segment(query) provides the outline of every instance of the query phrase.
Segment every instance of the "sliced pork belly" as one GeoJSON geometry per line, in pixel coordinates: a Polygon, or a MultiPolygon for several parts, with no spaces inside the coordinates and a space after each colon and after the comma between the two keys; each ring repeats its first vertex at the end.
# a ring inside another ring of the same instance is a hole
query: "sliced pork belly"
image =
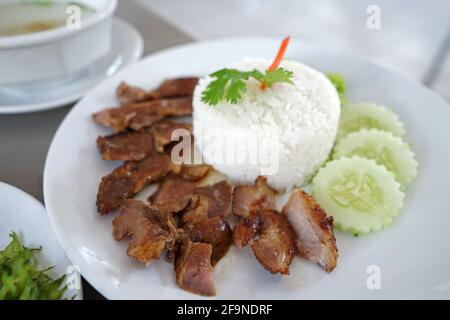
{"type": "Polygon", "coordinates": [[[259,213],[261,221],[259,233],[259,238],[255,240],[251,247],[257,259],[265,269],[272,273],[289,274],[289,267],[297,251],[296,249],[295,234],[294,232],[285,218],[281,213],[273,210],[266,210],[259,213]]]}
{"type": "Polygon", "coordinates": [[[250,245],[257,259],[263,267],[272,273],[289,274],[289,267],[296,252],[295,235],[288,223],[283,215],[276,211],[276,191],[271,188],[267,185],[267,180],[263,177],[259,177],[256,181],[254,186],[248,185],[235,187],[233,194],[233,214],[240,217],[240,221],[233,231],[233,242],[240,248],[250,245]]]}
{"type": "Polygon", "coordinates": [[[156,150],[153,137],[151,133],[147,131],[140,131],[138,132],[128,132],[116,134],[104,137],[99,137],[97,140],[97,145],[100,151],[103,160],[139,161],[142,160],[151,154],[156,152],[156,150]]]}
{"type": "Polygon", "coordinates": [[[118,87],[116,91],[117,98],[119,99],[120,103],[124,105],[134,103],[145,101],[147,98],[147,91],[143,89],[138,87],[132,86],[125,82],[122,82],[118,87]]]}
{"type": "Polygon", "coordinates": [[[122,82],[117,89],[116,94],[122,104],[128,104],[165,98],[184,97],[190,97],[192,96],[196,85],[199,79],[195,77],[186,77],[182,78],[170,79],[165,81],[157,88],[151,91],[147,91],[141,88],[128,85],[126,82],[122,82]]]}
{"type": "Polygon", "coordinates": [[[239,222],[235,227],[233,234],[233,242],[238,248],[243,248],[252,243],[257,236],[259,232],[260,228],[261,219],[258,211],[254,211],[246,218],[241,218],[239,222]]]}
{"type": "Polygon", "coordinates": [[[121,132],[127,129],[131,129],[137,131],[144,128],[149,127],[167,117],[187,116],[192,114],[192,98],[176,98],[172,99],[164,99],[126,105],[115,108],[106,109],[93,115],[94,121],[101,125],[112,128],[117,132],[121,132]]]}
{"type": "Polygon", "coordinates": [[[194,195],[195,199],[192,201],[198,201],[198,205],[199,204],[207,208],[208,217],[218,217],[225,218],[231,213],[232,197],[232,186],[226,181],[224,180],[211,186],[207,186],[201,187],[196,189],[194,195]]]}
{"type": "Polygon", "coordinates": [[[98,212],[102,214],[106,214],[118,208],[124,200],[132,197],[149,184],[160,180],[169,173],[179,173],[180,167],[174,164],[168,156],[164,154],[154,153],[140,162],[134,161],[127,162],[108,175],[102,178],[97,195],[97,204],[98,212]]]}
{"type": "Polygon", "coordinates": [[[187,97],[192,97],[196,86],[198,82],[198,77],[180,77],[182,78],[169,79],[164,81],[157,89],[152,91],[152,95],[158,99],[160,98],[187,97]]]}
{"type": "Polygon", "coordinates": [[[297,236],[297,245],[299,253],[309,259],[319,264],[325,271],[330,272],[337,266],[338,253],[333,228],[333,219],[327,216],[323,209],[317,204],[313,198],[301,190],[294,190],[291,195],[289,200],[284,207],[282,212],[286,216],[297,236]]]}
{"type": "Polygon", "coordinates": [[[176,282],[181,288],[195,294],[199,294],[205,296],[215,296],[215,289],[213,277],[213,268],[211,264],[212,247],[210,244],[202,243],[196,243],[186,238],[179,247],[178,251],[175,258],[175,264],[176,282]]]}
{"type": "Polygon", "coordinates": [[[213,185],[196,188],[189,205],[180,217],[180,225],[184,229],[185,235],[195,242],[200,242],[207,243],[212,245],[212,258],[211,262],[213,266],[225,255],[232,242],[232,232],[228,224],[224,219],[231,213],[232,190],[231,186],[227,181],[222,181],[213,185]]]}
{"type": "Polygon", "coordinates": [[[208,165],[198,164],[200,165],[188,165],[184,164],[183,166],[182,164],[181,170],[179,174],[183,179],[190,181],[195,181],[193,182],[199,181],[208,175],[208,174],[212,169],[212,167],[208,165]]]}
{"type": "Polygon", "coordinates": [[[171,137],[173,132],[178,129],[191,130],[191,125],[183,123],[176,123],[168,121],[161,121],[152,126],[150,129],[144,129],[140,131],[123,132],[103,137],[99,137],[97,140],[97,145],[104,160],[138,161],[143,159],[152,153],[157,152],[163,152],[165,147],[171,143],[172,143],[171,137]]]}
{"type": "Polygon", "coordinates": [[[211,244],[212,246],[211,264],[215,266],[219,260],[225,256],[232,242],[232,232],[228,223],[219,217],[214,217],[212,218],[205,218],[195,222],[196,223],[190,223],[184,226],[184,229],[193,242],[199,242],[211,244]]]}
{"type": "Polygon", "coordinates": [[[242,248],[252,243],[253,239],[258,235],[261,220],[258,212],[267,209],[272,210],[276,210],[276,192],[267,185],[267,180],[263,177],[259,177],[253,186],[251,185],[239,186],[234,189],[233,196],[233,214],[240,217],[240,221],[235,228],[233,236],[233,241],[238,247],[242,248]]]}
{"type": "Polygon", "coordinates": [[[191,124],[181,123],[177,123],[169,121],[162,121],[153,125],[150,130],[154,138],[156,147],[158,151],[163,152],[164,150],[165,146],[169,145],[172,141],[172,134],[177,130],[181,129],[187,131],[191,136],[192,128],[191,124]]]}
{"type": "Polygon", "coordinates": [[[194,183],[183,179],[180,177],[175,175],[171,175],[166,177],[160,185],[158,189],[149,199],[152,204],[156,206],[163,207],[170,212],[177,213],[183,210],[187,207],[190,202],[193,195],[196,187],[194,183]]]}
{"type": "Polygon", "coordinates": [[[213,185],[196,188],[190,204],[189,206],[183,214],[182,219],[182,223],[194,222],[197,220],[207,217],[211,218],[216,216],[224,219],[231,213],[232,191],[232,187],[228,182],[224,180],[213,185]]]}
{"type": "Polygon", "coordinates": [[[247,218],[252,211],[257,211],[263,209],[276,209],[275,199],[276,191],[271,188],[267,185],[267,179],[263,177],[259,177],[256,181],[254,186],[252,185],[239,186],[234,189],[233,196],[233,214],[238,216],[242,218],[247,218]]]}
{"type": "Polygon", "coordinates": [[[122,205],[119,216],[113,220],[113,235],[116,240],[120,241],[127,237],[131,237],[127,252],[129,256],[134,258],[143,263],[149,264],[155,259],[159,259],[162,253],[165,248],[172,249],[175,243],[175,232],[176,230],[173,219],[168,212],[159,211],[147,206],[143,202],[132,200],[127,200],[122,205]]]}

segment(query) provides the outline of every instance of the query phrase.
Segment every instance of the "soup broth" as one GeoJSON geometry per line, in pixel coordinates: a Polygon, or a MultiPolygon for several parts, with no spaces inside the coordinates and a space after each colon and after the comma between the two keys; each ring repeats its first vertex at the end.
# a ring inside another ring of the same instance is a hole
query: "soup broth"
{"type": "Polygon", "coordinates": [[[72,13],[67,11],[68,6],[73,5],[78,5],[81,13],[80,17],[81,21],[94,13],[94,10],[84,5],[73,2],[47,1],[46,2],[34,3],[30,2],[26,3],[0,3],[0,37],[5,36],[12,36],[45,31],[66,25],[66,22],[72,13]]]}

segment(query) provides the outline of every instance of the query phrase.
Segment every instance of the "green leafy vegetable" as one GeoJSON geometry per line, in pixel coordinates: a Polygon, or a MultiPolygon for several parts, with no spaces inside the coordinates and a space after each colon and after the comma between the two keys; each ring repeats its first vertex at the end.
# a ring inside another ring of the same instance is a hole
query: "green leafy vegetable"
{"type": "Polygon", "coordinates": [[[58,279],[54,280],[46,274],[53,268],[39,270],[34,254],[42,249],[31,249],[23,246],[16,233],[11,233],[12,242],[2,251],[0,251],[0,300],[61,300],[67,289],[63,284],[65,277],[64,275],[58,279]]]}
{"type": "Polygon", "coordinates": [[[328,73],[327,76],[332,83],[335,87],[339,95],[341,102],[343,105],[346,101],[346,87],[345,80],[342,75],[335,73],[328,73]]]}
{"type": "Polygon", "coordinates": [[[275,83],[280,82],[288,83],[293,85],[293,81],[291,80],[293,76],[293,72],[287,70],[283,68],[278,68],[272,71],[266,71],[262,78],[258,79],[257,77],[257,80],[262,83],[266,86],[269,87],[275,83]]]}
{"type": "Polygon", "coordinates": [[[216,78],[208,86],[202,94],[202,101],[211,105],[217,105],[220,101],[225,100],[235,105],[242,98],[242,94],[246,92],[247,88],[246,80],[253,78],[259,82],[265,87],[269,87],[275,83],[280,82],[293,84],[292,79],[294,73],[283,68],[278,68],[274,70],[262,72],[257,70],[249,71],[245,72],[234,69],[222,69],[210,75],[211,77],[216,78]]]}

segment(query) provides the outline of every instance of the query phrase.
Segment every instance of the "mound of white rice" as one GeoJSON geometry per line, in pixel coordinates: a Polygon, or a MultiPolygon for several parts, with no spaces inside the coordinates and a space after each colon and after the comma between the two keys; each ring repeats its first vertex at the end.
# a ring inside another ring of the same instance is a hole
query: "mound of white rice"
{"type": "MultiPolygon", "coordinates": [[[[193,122],[195,142],[205,162],[212,165],[235,183],[253,183],[258,176],[263,175],[267,177],[271,186],[279,190],[283,190],[302,185],[308,180],[328,157],[335,139],[340,115],[340,102],[337,92],[325,75],[301,63],[292,61],[284,61],[280,66],[294,72],[294,84],[277,83],[263,92],[258,82],[249,79],[246,91],[238,104],[222,102],[214,106],[201,102],[202,93],[213,79],[209,77],[201,79],[195,91],[193,105],[193,122]]],[[[261,59],[248,59],[230,66],[243,71],[258,69],[264,72],[272,61],[261,59]]]]}

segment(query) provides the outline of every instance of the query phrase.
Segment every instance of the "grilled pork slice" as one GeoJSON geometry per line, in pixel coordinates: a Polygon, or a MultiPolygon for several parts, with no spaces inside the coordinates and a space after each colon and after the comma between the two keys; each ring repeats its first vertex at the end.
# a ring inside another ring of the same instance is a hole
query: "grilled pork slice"
{"type": "Polygon", "coordinates": [[[147,91],[140,88],[131,86],[124,82],[121,83],[117,89],[116,94],[122,104],[128,104],[165,98],[184,97],[192,97],[194,90],[199,78],[193,77],[182,78],[170,79],[165,81],[157,88],[151,91],[147,91]]]}
{"type": "Polygon", "coordinates": [[[139,161],[142,160],[151,154],[156,152],[156,150],[153,137],[151,133],[147,131],[140,131],[138,132],[128,132],[116,134],[104,137],[99,137],[97,140],[97,145],[100,151],[103,160],[139,161]]]}
{"type": "Polygon", "coordinates": [[[294,190],[289,199],[282,212],[287,218],[294,230],[297,236],[297,245],[299,253],[309,259],[319,264],[325,271],[330,272],[336,267],[338,256],[338,251],[333,229],[333,220],[331,217],[327,218],[326,214],[322,208],[317,204],[313,198],[301,190],[294,190]]]}
{"type": "MultiPolygon", "coordinates": [[[[138,87],[132,86],[125,82],[122,82],[118,87],[116,91],[116,94],[121,104],[126,105],[124,104],[128,104],[135,103],[145,101],[147,97],[147,91],[143,89],[138,87]]],[[[151,100],[153,99],[148,99],[151,100]]]]}
{"type": "Polygon", "coordinates": [[[211,244],[212,248],[211,262],[212,266],[215,266],[219,260],[225,256],[232,242],[232,232],[228,223],[219,217],[214,217],[212,218],[204,218],[193,223],[189,223],[184,226],[184,229],[193,242],[199,242],[211,244]]]}
{"type": "Polygon", "coordinates": [[[127,129],[131,129],[137,131],[146,127],[149,127],[167,117],[180,116],[187,116],[192,114],[192,97],[185,98],[163,99],[146,102],[125,105],[120,107],[107,109],[94,114],[93,117],[95,122],[104,126],[113,128],[117,132],[121,132],[127,129]]]}
{"type": "Polygon", "coordinates": [[[183,228],[184,235],[195,242],[207,243],[212,245],[212,253],[211,262],[213,266],[227,253],[232,241],[232,232],[228,224],[224,219],[231,213],[232,190],[231,185],[225,180],[210,186],[200,187],[195,189],[189,205],[181,216],[180,223],[183,228]]]}
{"type": "Polygon", "coordinates": [[[259,231],[260,221],[259,211],[268,209],[272,210],[276,210],[276,192],[267,185],[267,179],[263,177],[259,177],[253,186],[251,185],[239,186],[234,189],[233,196],[233,214],[240,217],[240,221],[235,228],[233,236],[233,241],[240,249],[252,243],[259,231]]]}
{"type": "Polygon", "coordinates": [[[260,210],[265,209],[276,209],[275,199],[276,191],[270,188],[267,184],[267,179],[264,177],[259,177],[256,181],[254,187],[253,185],[239,186],[234,189],[233,196],[233,214],[238,216],[242,218],[247,218],[251,212],[260,210]]]}
{"type": "Polygon", "coordinates": [[[273,210],[266,210],[260,212],[261,223],[259,233],[259,238],[253,243],[251,247],[257,259],[263,267],[273,274],[278,273],[285,274],[289,274],[289,267],[293,259],[297,252],[294,232],[285,218],[281,213],[273,210]]]}
{"type": "Polygon", "coordinates": [[[176,228],[172,217],[168,212],[155,209],[148,206],[144,202],[133,200],[127,200],[122,205],[119,216],[113,220],[113,235],[116,240],[120,241],[127,237],[132,237],[128,247],[127,254],[143,263],[149,264],[154,260],[160,258],[161,254],[165,248],[170,250],[174,247],[175,243],[176,228]]]}
{"type": "Polygon", "coordinates": [[[183,179],[181,177],[174,175],[168,175],[163,181],[160,185],[158,189],[149,199],[152,204],[161,207],[163,207],[170,212],[175,213],[179,212],[185,209],[188,205],[194,193],[196,187],[194,183],[183,179]]]}
{"type": "Polygon", "coordinates": [[[168,156],[164,154],[154,153],[140,162],[132,161],[125,163],[108,175],[102,178],[97,195],[97,204],[98,212],[102,214],[106,214],[114,210],[120,206],[123,200],[133,197],[135,195],[146,186],[153,182],[157,182],[169,173],[179,173],[180,167],[174,164],[168,156]]]}
{"type": "Polygon", "coordinates": [[[184,164],[183,166],[182,164],[181,170],[179,174],[183,179],[194,182],[199,181],[208,175],[208,173],[212,170],[211,166],[207,165],[188,165],[184,164]]]}
{"type": "Polygon", "coordinates": [[[172,137],[173,133],[178,130],[184,130],[186,134],[191,135],[192,131],[192,127],[190,124],[182,123],[177,123],[169,121],[160,121],[152,126],[150,130],[154,138],[156,147],[159,152],[163,152],[165,147],[166,146],[173,142],[172,137]]]}
{"type": "Polygon", "coordinates": [[[195,190],[194,197],[193,201],[197,200],[199,204],[207,208],[208,217],[218,217],[225,218],[231,213],[232,195],[232,186],[226,181],[224,180],[211,186],[200,187],[195,190]]]}
{"type": "Polygon", "coordinates": [[[176,123],[168,121],[161,121],[150,128],[139,131],[123,132],[103,137],[99,137],[97,140],[97,145],[104,160],[138,161],[143,159],[152,153],[157,152],[163,152],[165,147],[172,142],[171,139],[172,134],[175,130],[180,129],[191,131],[191,125],[183,123],[176,123]]]}
{"type": "Polygon", "coordinates": [[[175,260],[175,264],[176,282],[181,288],[195,294],[199,294],[205,296],[215,296],[215,289],[213,277],[213,269],[211,265],[212,246],[210,244],[202,243],[196,243],[186,238],[179,247],[175,260]]]}
{"type": "Polygon", "coordinates": [[[268,186],[266,178],[260,176],[256,181],[254,186],[249,185],[236,187],[233,193],[233,214],[240,217],[240,221],[233,231],[233,242],[240,248],[250,245],[257,259],[263,267],[272,273],[289,274],[289,267],[296,252],[295,238],[295,234],[291,228],[283,215],[276,211],[276,191],[268,186]]]}
{"type": "Polygon", "coordinates": [[[246,218],[241,218],[239,222],[235,227],[233,234],[233,242],[238,248],[243,248],[252,243],[257,236],[260,229],[260,225],[261,221],[259,211],[254,211],[246,218]]]}
{"type": "Polygon", "coordinates": [[[226,181],[224,180],[211,186],[207,186],[196,188],[190,204],[183,214],[181,220],[183,224],[206,218],[219,217],[223,219],[227,217],[231,213],[232,191],[232,186],[226,181]]]}

